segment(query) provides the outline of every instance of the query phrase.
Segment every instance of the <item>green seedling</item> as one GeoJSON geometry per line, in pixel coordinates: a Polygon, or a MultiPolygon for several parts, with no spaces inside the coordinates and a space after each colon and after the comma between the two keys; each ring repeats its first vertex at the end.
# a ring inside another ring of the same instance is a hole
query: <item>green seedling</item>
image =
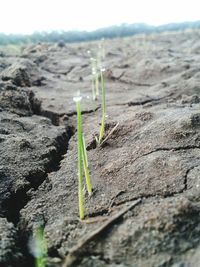
{"type": "Polygon", "coordinates": [[[80,219],[84,219],[84,200],[83,187],[82,182],[83,184],[83,180],[82,161],[82,148],[81,150],[82,142],[82,126],[81,113],[81,109],[80,105],[81,97],[77,97],[73,99],[76,103],[77,115],[77,128],[78,146],[78,183],[79,183],[78,187],[79,205],[79,213],[80,219]]]}
{"type": "Polygon", "coordinates": [[[85,158],[87,168],[88,166],[88,161],[87,152],[86,148],[84,135],[82,134],[83,147],[83,151],[85,158]]]}
{"type": "MultiPolygon", "coordinates": [[[[100,75],[100,71],[102,64],[103,59],[104,61],[105,56],[104,39],[102,39],[98,46],[98,50],[95,57],[90,57],[91,64],[92,76],[92,98],[93,100],[97,100],[99,96],[99,81],[101,74],[100,75]]],[[[87,54],[91,56],[91,52],[89,50],[87,54]]]]}
{"type": "Polygon", "coordinates": [[[105,80],[104,75],[105,69],[103,68],[102,67],[100,72],[101,76],[101,81],[102,97],[102,114],[101,125],[99,137],[98,143],[101,144],[102,141],[105,135],[105,122],[106,106],[106,95],[105,80]]]}
{"type": "Polygon", "coordinates": [[[35,259],[35,267],[46,267],[47,259],[47,245],[44,236],[44,229],[41,227],[39,227],[36,232],[35,236],[33,237],[31,242],[30,243],[30,249],[35,259]]]}
{"type": "Polygon", "coordinates": [[[100,66],[102,65],[102,62],[105,58],[105,51],[104,38],[102,38],[101,41],[98,46],[97,59],[97,65],[100,66]]]}
{"type": "Polygon", "coordinates": [[[90,178],[88,166],[88,163],[87,152],[85,144],[85,140],[83,134],[82,135],[82,144],[81,148],[82,154],[83,164],[86,181],[87,189],[89,195],[93,194],[92,193],[92,188],[90,178]]]}
{"type": "Polygon", "coordinates": [[[90,180],[89,172],[88,167],[88,161],[85,143],[85,140],[83,136],[82,129],[82,124],[81,107],[80,103],[82,98],[80,95],[77,96],[72,99],[76,102],[77,118],[77,126],[78,152],[78,186],[79,206],[79,213],[80,219],[84,219],[84,202],[83,183],[83,168],[85,174],[87,190],[90,196],[92,193],[92,188],[90,180]]]}
{"type": "MultiPolygon", "coordinates": [[[[94,100],[96,99],[95,90],[95,69],[94,62],[94,58],[90,57],[91,67],[92,77],[92,99],[94,100]]],[[[91,51],[88,50],[87,52],[89,56],[91,56],[91,51]]]]}
{"type": "Polygon", "coordinates": [[[95,64],[96,62],[96,66],[95,81],[95,86],[96,98],[98,98],[99,94],[99,75],[98,66],[98,62],[96,59],[95,64]]]}
{"type": "Polygon", "coordinates": [[[97,60],[94,58],[90,58],[91,62],[92,70],[92,96],[93,100],[97,100],[97,99],[99,95],[99,76],[98,67],[97,60]]]}

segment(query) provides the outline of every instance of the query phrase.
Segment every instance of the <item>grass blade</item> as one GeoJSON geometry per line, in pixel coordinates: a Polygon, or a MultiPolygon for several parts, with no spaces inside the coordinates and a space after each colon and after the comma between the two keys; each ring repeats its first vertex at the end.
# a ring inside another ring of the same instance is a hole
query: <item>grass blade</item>
{"type": "Polygon", "coordinates": [[[105,81],[103,73],[106,70],[102,69],[101,70],[101,79],[102,95],[102,114],[101,125],[99,137],[99,144],[101,143],[103,138],[104,138],[105,132],[105,120],[106,106],[105,87],[105,81]]]}
{"type": "Polygon", "coordinates": [[[44,236],[44,229],[41,227],[38,228],[40,229],[37,229],[35,240],[35,266],[38,267],[44,267],[46,266],[47,250],[47,245],[44,236]]]}
{"type": "Polygon", "coordinates": [[[86,181],[86,182],[88,193],[90,196],[92,193],[92,188],[90,178],[88,166],[87,152],[86,149],[84,136],[82,134],[82,147],[81,145],[82,150],[82,154],[83,162],[84,170],[86,181]]]}
{"type": "Polygon", "coordinates": [[[84,219],[84,202],[83,185],[82,187],[83,180],[82,163],[82,123],[81,112],[80,101],[78,101],[76,102],[77,114],[77,124],[78,148],[78,181],[79,185],[78,186],[79,204],[79,213],[80,219],[84,219]]]}

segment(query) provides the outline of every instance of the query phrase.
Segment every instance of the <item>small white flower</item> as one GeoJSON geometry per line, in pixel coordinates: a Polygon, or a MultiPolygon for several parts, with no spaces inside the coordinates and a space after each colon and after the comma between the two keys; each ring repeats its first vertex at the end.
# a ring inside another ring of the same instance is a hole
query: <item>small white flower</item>
{"type": "Polygon", "coordinates": [[[79,90],[76,95],[73,97],[73,101],[76,102],[80,102],[82,99],[82,97],[79,90]]]}
{"type": "Polygon", "coordinates": [[[106,69],[103,67],[100,68],[101,72],[105,72],[106,69]]]}

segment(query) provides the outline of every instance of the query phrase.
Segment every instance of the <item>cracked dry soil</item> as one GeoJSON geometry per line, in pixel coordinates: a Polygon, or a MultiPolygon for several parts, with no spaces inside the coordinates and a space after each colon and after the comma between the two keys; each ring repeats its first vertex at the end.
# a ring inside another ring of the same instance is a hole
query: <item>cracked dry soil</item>
{"type": "Polygon", "coordinates": [[[91,98],[85,97],[82,106],[84,126],[91,176],[94,191],[91,199],[86,195],[86,219],[81,222],[78,217],[76,129],[76,112],[72,97],[79,89],[84,96],[91,96],[91,69],[87,50],[96,51],[99,42],[66,45],[61,48],[56,44],[46,44],[30,45],[23,48],[21,54],[0,53],[0,242],[0,267],[30,267],[35,265],[28,247],[30,237],[41,223],[44,227],[44,231],[48,247],[48,267],[80,266],[85,267],[200,267],[200,261],[200,40],[200,31],[188,30],[183,32],[146,35],[105,41],[106,56],[105,65],[108,70],[106,74],[107,108],[106,128],[108,133],[118,123],[119,125],[102,147],[95,147],[94,136],[98,135],[101,118],[100,101],[92,103],[91,98]]]}

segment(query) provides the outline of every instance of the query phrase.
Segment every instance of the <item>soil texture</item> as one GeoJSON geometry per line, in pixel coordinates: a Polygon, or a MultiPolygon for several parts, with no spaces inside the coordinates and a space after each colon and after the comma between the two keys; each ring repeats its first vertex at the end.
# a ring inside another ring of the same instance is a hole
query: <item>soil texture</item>
{"type": "Polygon", "coordinates": [[[40,44],[23,47],[20,54],[0,54],[0,231],[0,267],[34,266],[34,260],[30,250],[31,237],[41,224],[43,228],[48,250],[48,267],[55,267],[169,267],[200,267],[200,261],[200,38],[200,31],[188,30],[183,32],[142,35],[121,39],[105,40],[106,96],[106,139],[100,146],[96,144],[95,137],[99,135],[101,119],[101,96],[96,102],[92,100],[91,68],[89,50],[94,57],[98,51],[98,42],[74,44],[66,44],[61,47],[57,44],[40,44]],[[79,221],[78,210],[77,146],[76,127],[76,108],[72,98],[78,91],[82,93],[83,98],[81,102],[84,133],[86,142],[93,193],[91,197],[85,191],[85,220],[79,221]]]}

